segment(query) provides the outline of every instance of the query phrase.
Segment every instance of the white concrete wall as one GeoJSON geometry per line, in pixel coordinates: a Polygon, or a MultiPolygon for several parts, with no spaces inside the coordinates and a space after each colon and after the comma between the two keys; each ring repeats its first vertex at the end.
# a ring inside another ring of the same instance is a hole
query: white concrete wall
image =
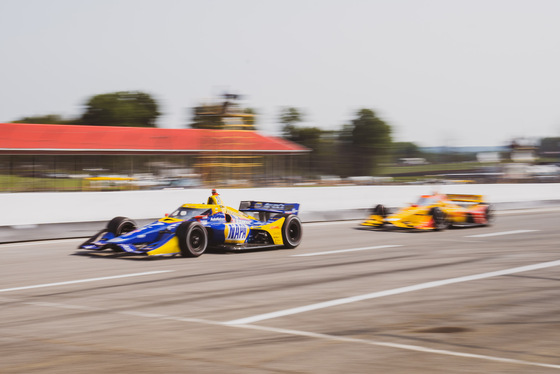
{"type": "MultiPolygon", "coordinates": [[[[301,214],[333,212],[335,211],[370,208],[379,202],[393,208],[415,201],[419,195],[435,192],[445,193],[484,194],[489,202],[497,203],[551,200],[560,200],[560,184],[544,184],[531,184],[446,185],[372,186],[263,188],[253,189],[220,189],[219,192],[225,204],[237,208],[241,200],[257,200],[279,202],[299,202],[301,206],[301,214]]],[[[33,193],[0,193],[0,226],[10,226],[73,222],[106,221],[116,216],[122,215],[137,219],[147,219],[159,217],[172,211],[183,203],[204,203],[210,194],[210,189],[187,189],[181,190],[132,191],[124,192],[73,192],[33,193]]]]}

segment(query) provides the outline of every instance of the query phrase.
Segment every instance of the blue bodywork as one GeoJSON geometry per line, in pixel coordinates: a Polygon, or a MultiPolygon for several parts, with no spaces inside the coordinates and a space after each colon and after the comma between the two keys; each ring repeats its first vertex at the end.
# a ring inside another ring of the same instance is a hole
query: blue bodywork
{"type": "Polygon", "coordinates": [[[280,219],[288,214],[298,215],[299,209],[299,204],[291,204],[247,201],[243,201],[240,206],[239,211],[219,205],[192,205],[186,204],[180,207],[169,216],[117,236],[107,228],[93,236],[79,247],[80,249],[97,250],[110,249],[114,251],[135,254],[151,254],[147,252],[165,248],[163,252],[155,254],[161,255],[176,254],[181,252],[176,240],[172,241],[176,236],[177,229],[183,222],[192,221],[198,222],[204,226],[208,234],[208,247],[217,247],[224,246],[231,249],[239,249],[263,246],[276,246],[266,228],[263,227],[280,219]]]}

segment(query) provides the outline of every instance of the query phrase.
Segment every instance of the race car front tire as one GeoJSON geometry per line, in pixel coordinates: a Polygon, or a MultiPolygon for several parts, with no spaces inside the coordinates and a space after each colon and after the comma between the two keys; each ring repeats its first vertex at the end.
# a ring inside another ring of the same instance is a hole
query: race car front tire
{"type": "Polygon", "coordinates": [[[282,229],[282,235],[284,246],[284,248],[292,249],[297,247],[301,242],[303,233],[301,220],[297,216],[293,215],[287,215],[283,224],[282,229]]]}
{"type": "Polygon", "coordinates": [[[378,204],[373,208],[372,213],[374,215],[378,215],[382,217],[382,218],[386,218],[388,214],[387,210],[385,206],[381,204],[378,204]]]}
{"type": "Polygon", "coordinates": [[[126,217],[119,217],[121,216],[113,218],[108,224],[107,227],[107,231],[113,233],[116,237],[129,232],[134,231],[137,227],[136,222],[126,217]]]}
{"type": "Polygon", "coordinates": [[[199,222],[190,221],[181,223],[177,228],[176,233],[179,243],[180,250],[183,257],[198,257],[204,253],[208,244],[208,234],[205,227],[199,222]]]}

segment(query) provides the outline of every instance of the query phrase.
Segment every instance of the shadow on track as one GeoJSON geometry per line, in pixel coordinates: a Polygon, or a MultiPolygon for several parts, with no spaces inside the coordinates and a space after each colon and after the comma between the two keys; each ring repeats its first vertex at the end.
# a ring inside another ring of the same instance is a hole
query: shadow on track
{"type": "MultiPolygon", "coordinates": [[[[81,250],[70,254],[73,256],[80,256],[101,259],[113,259],[133,261],[148,261],[167,260],[177,258],[189,259],[193,260],[197,258],[183,257],[179,254],[158,256],[138,255],[122,252],[99,251],[81,250]]],[[[211,249],[207,249],[202,256],[213,255],[237,255],[260,252],[275,250],[285,250],[280,248],[252,248],[239,250],[231,249],[213,248],[211,249]]]]}

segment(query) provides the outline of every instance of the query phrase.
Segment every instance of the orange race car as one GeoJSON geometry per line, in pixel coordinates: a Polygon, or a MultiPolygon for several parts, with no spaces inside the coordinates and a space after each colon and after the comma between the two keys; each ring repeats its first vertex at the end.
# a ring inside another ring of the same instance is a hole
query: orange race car
{"type": "Polygon", "coordinates": [[[387,228],[392,227],[425,230],[442,230],[454,226],[486,226],[492,223],[493,217],[493,209],[491,205],[485,201],[481,195],[438,194],[424,195],[414,204],[403,208],[390,215],[385,205],[378,205],[372,210],[372,214],[360,225],[365,226],[381,228],[387,228]]]}

